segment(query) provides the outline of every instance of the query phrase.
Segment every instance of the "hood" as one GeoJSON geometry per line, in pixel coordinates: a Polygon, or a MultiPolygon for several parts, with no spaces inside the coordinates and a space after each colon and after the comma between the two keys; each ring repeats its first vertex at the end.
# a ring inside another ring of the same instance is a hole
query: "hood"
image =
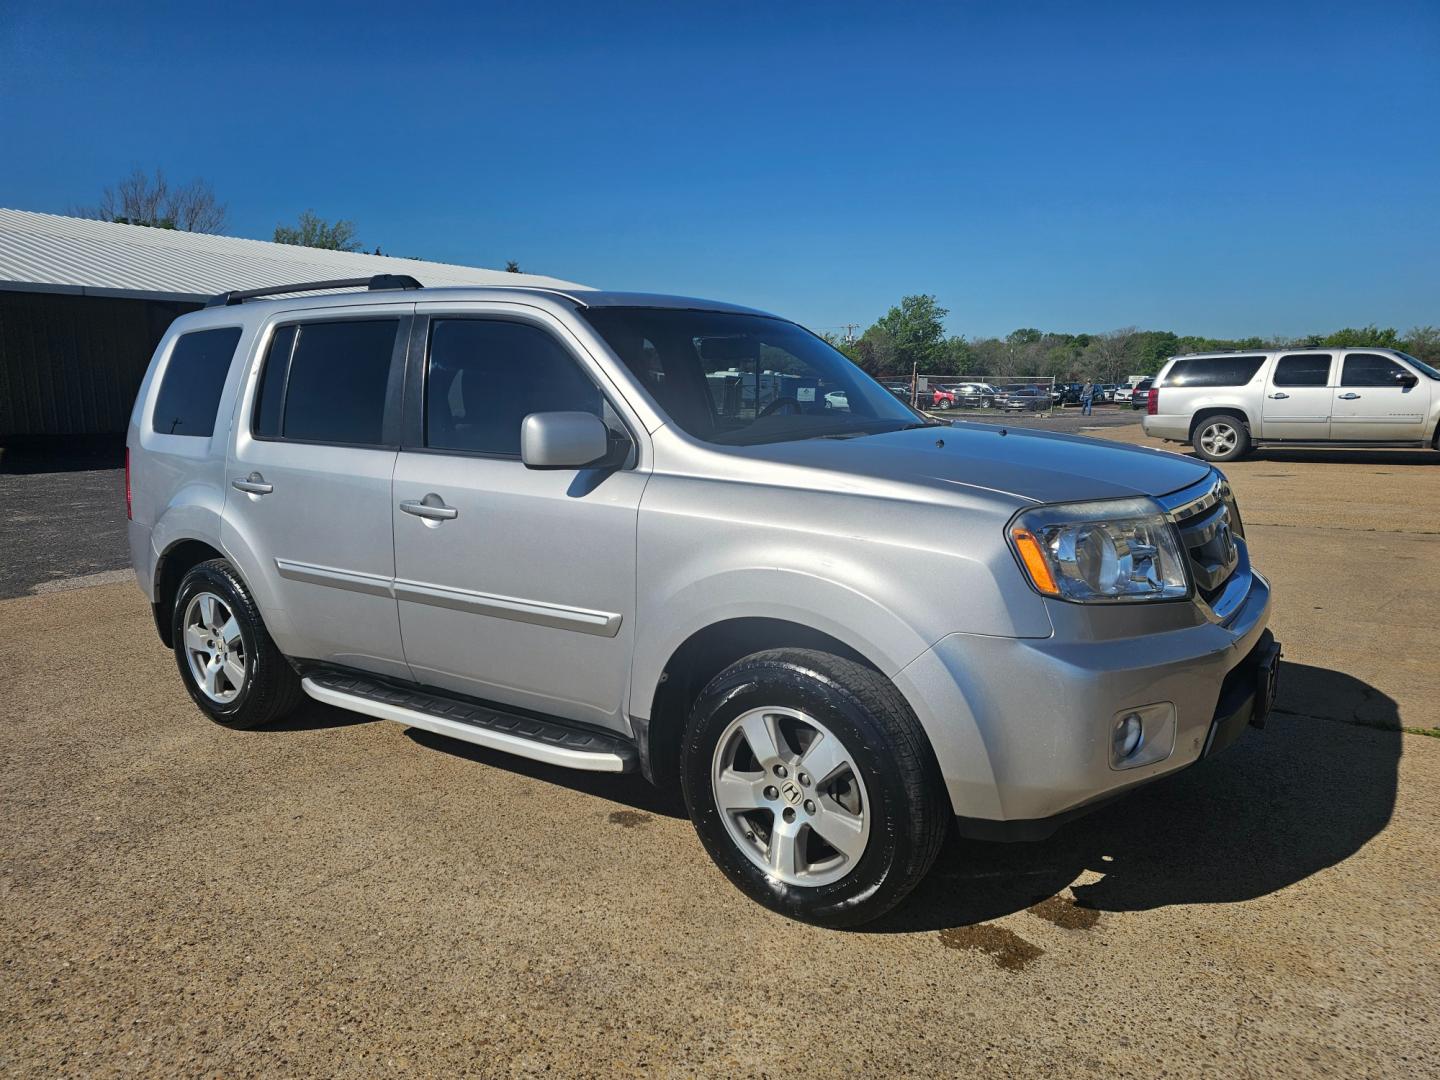
{"type": "Polygon", "coordinates": [[[955,423],[951,426],[939,426],[843,439],[812,439],[747,447],[739,452],[754,460],[829,470],[881,480],[938,487],[960,486],[1010,495],[1022,500],[1044,503],[1165,495],[1201,481],[1212,471],[1208,465],[1171,453],[1079,436],[1008,428],[1002,424],[955,423]]]}

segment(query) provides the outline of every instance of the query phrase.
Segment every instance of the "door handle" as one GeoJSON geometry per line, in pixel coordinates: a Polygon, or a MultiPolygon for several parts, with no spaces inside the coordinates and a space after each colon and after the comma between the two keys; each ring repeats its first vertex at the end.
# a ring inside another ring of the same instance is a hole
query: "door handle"
{"type": "Polygon", "coordinates": [[[410,500],[399,502],[399,508],[404,512],[427,520],[440,521],[452,520],[458,517],[458,509],[445,504],[439,494],[429,493],[421,500],[410,500]]]}
{"type": "Polygon", "coordinates": [[[264,481],[263,475],[257,472],[251,472],[248,476],[242,479],[232,480],[232,487],[238,490],[250,494],[259,495],[270,494],[273,490],[273,485],[264,481]]]}
{"type": "Polygon", "coordinates": [[[1280,400],[1288,399],[1290,395],[1283,392],[1278,392],[1273,394],[1269,395],[1271,399],[1280,400]]]}
{"type": "Polygon", "coordinates": [[[1358,399],[1362,396],[1353,392],[1340,395],[1339,396],[1341,400],[1353,400],[1358,399]]]}

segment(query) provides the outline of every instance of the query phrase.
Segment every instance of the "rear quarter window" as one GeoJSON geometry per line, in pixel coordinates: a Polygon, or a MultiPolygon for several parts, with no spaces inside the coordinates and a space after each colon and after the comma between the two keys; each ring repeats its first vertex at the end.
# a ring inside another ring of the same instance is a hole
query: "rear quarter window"
{"type": "Polygon", "coordinates": [[[176,341],[162,375],[151,416],[151,429],[156,433],[209,438],[213,433],[221,394],[241,333],[239,326],[183,333],[176,341]]]}
{"type": "Polygon", "coordinates": [[[1215,387],[1242,386],[1248,384],[1264,362],[1265,356],[1235,356],[1186,359],[1176,360],[1165,377],[1163,385],[1170,387],[1215,387]]]}

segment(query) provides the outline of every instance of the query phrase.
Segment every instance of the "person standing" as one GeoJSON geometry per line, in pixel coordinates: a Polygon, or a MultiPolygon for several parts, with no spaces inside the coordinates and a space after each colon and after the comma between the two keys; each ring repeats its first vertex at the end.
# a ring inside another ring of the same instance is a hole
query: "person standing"
{"type": "Polygon", "coordinates": [[[1088,416],[1092,414],[1093,401],[1095,392],[1095,388],[1093,382],[1087,381],[1082,387],[1080,396],[1082,407],[1082,415],[1088,416]]]}

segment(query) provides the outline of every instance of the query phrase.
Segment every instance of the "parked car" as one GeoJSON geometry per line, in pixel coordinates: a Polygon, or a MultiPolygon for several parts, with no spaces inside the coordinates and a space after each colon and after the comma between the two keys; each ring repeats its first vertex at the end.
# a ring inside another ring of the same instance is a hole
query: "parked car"
{"type": "Polygon", "coordinates": [[[961,407],[986,409],[994,407],[999,391],[992,385],[985,383],[962,383],[952,387],[957,396],[958,403],[961,407]]]}
{"type": "MultiPolygon", "coordinates": [[[[287,716],[304,698],[568,769],[636,773],[683,796],[700,841],[726,877],[762,905],[827,926],[863,923],[893,907],[923,879],[951,829],[986,839],[1040,838],[1076,813],[1219,752],[1266,715],[1274,696],[1278,647],[1268,629],[1270,586],[1251,564],[1236,500],[1219,471],[1185,456],[1056,434],[934,423],[900,402],[822,340],[788,320],[718,302],[576,289],[429,288],[388,275],[368,282],[290,284],[228,295],[174,321],[161,339],[137,397],[127,434],[126,489],[132,563],[185,689],[203,713],[227,728],[255,728],[287,716]],[[817,388],[845,394],[846,410],[828,408],[817,388]]],[[[597,831],[589,841],[612,858],[630,857],[597,831]]]]}
{"type": "Polygon", "coordinates": [[[1391,349],[1320,348],[1246,351],[1242,353],[1186,355],[1170,359],[1158,374],[1143,423],[1147,435],[1177,442],[1189,442],[1203,459],[1224,462],[1241,457],[1256,445],[1293,444],[1422,446],[1440,450],[1440,371],[1408,354],[1391,349]]]}
{"type": "Polygon", "coordinates": [[[930,404],[931,408],[939,410],[947,410],[958,407],[958,395],[954,389],[937,385],[931,388],[931,399],[930,404]]]}
{"type": "Polygon", "coordinates": [[[1022,386],[1009,389],[996,402],[1001,409],[1012,411],[1043,411],[1051,408],[1053,402],[1050,392],[1044,388],[1033,386],[1022,386]]]}
{"type": "Polygon", "coordinates": [[[1134,385],[1130,401],[1132,410],[1146,409],[1150,391],[1155,381],[1151,379],[1144,379],[1134,385]]]}
{"type": "Polygon", "coordinates": [[[1134,384],[1122,384],[1117,386],[1112,396],[1112,401],[1117,404],[1131,404],[1134,390],[1134,384]]]}
{"type": "Polygon", "coordinates": [[[1116,384],[1101,384],[1097,389],[1095,400],[1096,403],[1105,402],[1113,402],[1115,399],[1115,394],[1118,387],[1116,384]]]}

